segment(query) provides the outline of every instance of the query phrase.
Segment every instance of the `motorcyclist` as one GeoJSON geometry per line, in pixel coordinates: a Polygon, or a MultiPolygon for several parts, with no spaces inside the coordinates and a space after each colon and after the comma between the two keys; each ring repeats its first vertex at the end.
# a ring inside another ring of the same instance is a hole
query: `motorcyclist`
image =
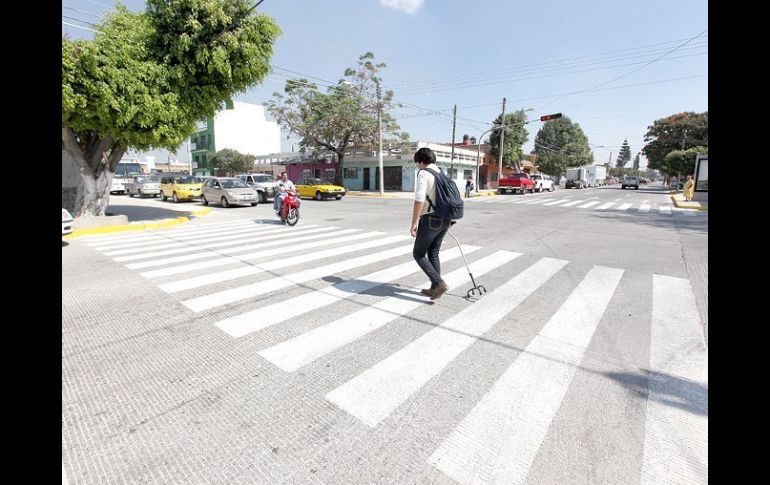
{"type": "MultiPolygon", "coordinates": [[[[296,193],[296,188],[291,180],[288,179],[287,172],[283,171],[285,172],[281,172],[277,188],[277,192],[274,197],[274,209],[276,214],[280,213],[283,201],[287,195],[287,191],[295,191],[296,193]]],[[[298,202],[299,204],[299,197],[298,202]]]]}

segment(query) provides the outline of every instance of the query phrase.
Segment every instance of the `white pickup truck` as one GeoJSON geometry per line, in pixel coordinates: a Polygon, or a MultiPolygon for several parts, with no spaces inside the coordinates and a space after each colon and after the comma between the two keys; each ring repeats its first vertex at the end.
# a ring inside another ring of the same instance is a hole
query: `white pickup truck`
{"type": "Polygon", "coordinates": [[[541,192],[545,190],[552,192],[555,190],[555,185],[553,181],[548,175],[544,174],[537,173],[529,176],[535,183],[534,191],[541,192]]]}

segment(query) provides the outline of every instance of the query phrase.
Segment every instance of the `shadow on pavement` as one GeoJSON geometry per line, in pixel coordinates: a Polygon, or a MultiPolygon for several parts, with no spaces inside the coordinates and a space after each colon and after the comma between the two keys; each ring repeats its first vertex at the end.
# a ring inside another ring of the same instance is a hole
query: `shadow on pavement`
{"type": "Polygon", "coordinates": [[[129,222],[142,221],[152,221],[166,219],[172,219],[180,217],[189,217],[192,212],[200,209],[199,204],[190,204],[189,210],[175,210],[158,207],[153,207],[134,205],[114,205],[110,204],[107,210],[107,215],[125,215],[129,222]]]}

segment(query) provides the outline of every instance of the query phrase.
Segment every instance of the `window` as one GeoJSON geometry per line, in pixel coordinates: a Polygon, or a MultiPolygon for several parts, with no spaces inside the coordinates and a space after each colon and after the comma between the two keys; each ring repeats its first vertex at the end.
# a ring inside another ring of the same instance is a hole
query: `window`
{"type": "Polygon", "coordinates": [[[353,167],[355,168],[344,168],[343,170],[344,174],[343,174],[345,179],[357,179],[358,177],[358,167],[353,167]]]}
{"type": "Polygon", "coordinates": [[[463,176],[465,180],[472,177],[473,175],[473,170],[464,170],[464,174],[463,176]]]}

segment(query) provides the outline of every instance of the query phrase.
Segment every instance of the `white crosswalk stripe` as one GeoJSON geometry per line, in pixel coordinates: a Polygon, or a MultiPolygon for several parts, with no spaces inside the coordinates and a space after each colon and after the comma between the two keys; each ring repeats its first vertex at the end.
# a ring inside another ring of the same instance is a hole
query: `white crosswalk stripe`
{"type": "Polygon", "coordinates": [[[697,214],[697,211],[682,209],[675,209],[669,202],[653,202],[647,199],[637,205],[633,203],[620,203],[620,199],[607,202],[600,200],[573,199],[575,196],[556,197],[550,196],[539,197],[536,195],[533,197],[497,196],[469,199],[465,201],[488,204],[501,204],[505,205],[516,204],[531,206],[535,205],[557,207],[566,207],[602,211],[610,210],[621,211],[635,211],[639,213],[669,216],[676,215],[681,215],[690,217],[697,214]]]}
{"type": "MultiPolygon", "coordinates": [[[[640,435],[628,437],[639,445],[627,465],[636,467],[642,484],[673,483],[706,484],[708,479],[708,354],[693,291],[688,280],[655,274],[646,295],[621,293],[619,287],[626,278],[644,278],[619,269],[473,246],[462,246],[470,268],[464,267],[458,247],[445,245],[440,257],[450,291],[436,305],[419,292],[420,268],[412,258],[412,239],[409,235],[305,225],[297,228],[249,223],[243,225],[229,222],[200,228],[205,234],[154,231],[136,239],[89,240],[87,246],[146,278],[193,313],[209,312],[202,321],[218,329],[235,344],[259,345],[253,350],[277,373],[325,372],[326,360],[375,348],[382,352],[374,362],[363,359],[344,359],[343,379],[330,381],[321,394],[332,405],[330,411],[350,415],[362,423],[388,434],[391,421],[404,420],[421,411],[411,404],[448,395],[440,378],[471,364],[470,353],[488,342],[490,331],[513,314],[531,323],[515,330],[529,333],[514,360],[491,379],[480,384],[474,402],[425,449],[425,460],[440,473],[460,484],[492,483],[521,484],[543,478],[530,476],[544,444],[559,439],[553,423],[579,383],[594,336],[615,326],[609,310],[614,297],[652,303],[646,320],[649,326],[648,392],[633,393],[629,399],[643,400],[638,415],[640,435]],[[437,317],[436,326],[396,345],[383,334],[416,317],[429,306],[437,317]],[[469,269],[490,291],[474,301],[462,301],[462,287],[470,282],[469,269]],[[533,312],[530,302],[547,297],[554,303],[548,314],[533,312]],[[217,230],[228,237],[236,233],[234,240],[213,238],[217,230]],[[228,243],[243,236],[249,244],[228,243]],[[280,247],[283,237],[291,237],[291,244],[280,247]],[[194,255],[195,259],[168,261],[194,255]],[[317,314],[331,317],[319,322],[317,314]]],[[[581,199],[539,200],[541,205],[555,202],[588,210],[629,210],[632,204],[581,199]]],[[[647,203],[648,213],[695,214],[691,211],[647,203]]],[[[602,450],[602,432],[585,432],[583,445],[602,450]]],[[[606,402],[602,406],[625,406],[629,403],[606,402]]],[[[583,429],[583,421],[565,424],[583,429]]]]}
{"type": "Polygon", "coordinates": [[[522,353],[456,429],[449,438],[431,457],[431,463],[461,484],[486,483],[489,476],[494,476],[494,483],[523,484],[527,478],[529,469],[559,407],[606,308],[620,280],[623,270],[603,267],[594,267],[522,353]]]}
{"type": "Polygon", "coordinates": [[[488,330],[563,267],[568,261],[549,258],[544,258],[498,288],[484,296],[482,306],[476,305],[466,308],[437,328],[429,332],[364,372],[326,395],[327,399],[371,427],[376,426],[396,408],[488,330]]]}

